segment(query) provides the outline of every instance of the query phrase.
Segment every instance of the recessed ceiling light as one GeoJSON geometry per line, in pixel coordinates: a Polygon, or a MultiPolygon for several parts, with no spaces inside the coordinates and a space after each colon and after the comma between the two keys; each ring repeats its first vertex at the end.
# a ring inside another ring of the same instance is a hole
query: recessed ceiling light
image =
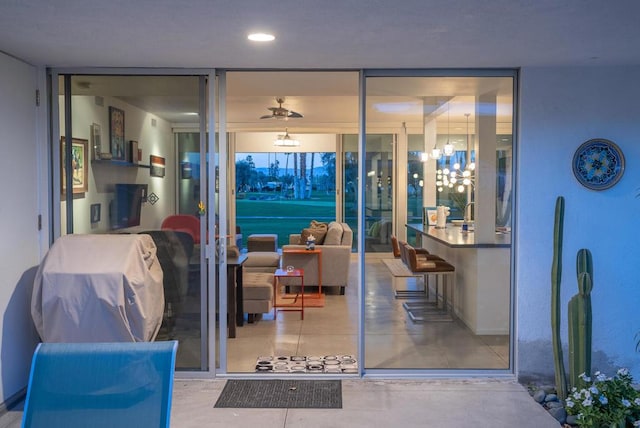
{"type": "Polygon", "coordinates": [[[252,41],[262,42],[266,42],[275,40],[275,36],[271,34],[263,33],[253,33],[248,35],[248,39],[252,41]]]}
{"type": "Polygon", "coordinates": [[[183,114],[186,114],[184,115],[196,116],[199,114],[196,112],[187,112],[183,114]]]}

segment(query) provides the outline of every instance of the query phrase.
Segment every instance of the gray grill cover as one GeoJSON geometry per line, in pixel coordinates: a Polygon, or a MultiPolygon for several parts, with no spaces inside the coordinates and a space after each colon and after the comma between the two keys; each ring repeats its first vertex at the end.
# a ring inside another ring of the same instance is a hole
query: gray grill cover
{"type": "Polygon", "coordinates": [[[146,235],[67,235],[59,238],[50,249],[40,265],[36,275],[31,305],[31,313],[39,335],[44,342],[133,342],[154,340],[161,325],[164,308],[163,273],[156,255],[156,247],[150,236],[146,235]]]}

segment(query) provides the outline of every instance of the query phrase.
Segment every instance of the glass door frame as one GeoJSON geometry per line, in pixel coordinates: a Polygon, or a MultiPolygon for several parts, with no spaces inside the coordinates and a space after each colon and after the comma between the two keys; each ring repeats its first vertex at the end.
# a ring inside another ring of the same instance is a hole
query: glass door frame
{"type": "MultiPolygon", "coordinates": [[[[56,145],[60,138],[60,111],[58,102],[59,86],[59,77],[79,75],[125,76],[188,76],[199,77],[201,82],[199,86],[200,146],[201,162],[206,163],[206,148],[204,144],[207,127],[207,123],[214,124],[215,110],[211,100],[215,100],[215,85],[205,85],[201,84],[205,78],[210,82],[214,81],[215,69],[209,68],[124,68],[84,67],[55,67],[47,70],[50,79],[49,98],[50,109],[49,114],[49,138],[51,174],[51,184],[49,188],[49,200],[51,207],[50,223],[51,243],[62,235],[61,225],[63,220],[73,219],[73,204],[69,204],[66,215],[68,219],[62,219],[61,210],[61,201],[69,196],[61,194],[61,182],[58,178],[61,170],[61,157],[56,145]],[[209,108],[206,112],[204,100],[209,100],[209,108]],[[207,93],[203,91],[207,86],[207,93]]],[[[208,268],[207,275],[201,275],[201,296],[208,296],[208,300],[202,299],[201,324],[201,355],[206,357],[201,360],[201,371],[175,371],[176,378],[215,378],[216,351],[215,334],[216,330],[215,317],[208,316],[211,309],[216,307],[215,288],[215,253],[210,251],[209,244],[200,253],[201,269],[208,268]]],[[[201,242],[215,242],[214,238],[209,240],[212,231],[211,224],[215,224],[215,216],[208,216],[207,227],[200,226],[201,242]]],[[[210,198],[215,190],[214,186],[209,186],[206,175],[201,174],[201,192],[210,198]]],[[[67,86],[65,92],[65,106],[71,105],[68,97],[72,94],[67,86]]],[[[215,131],[209,137],[209,147],[215,148],[215,131]]],[[[226,263],[220,270],[223,276],[220,280],[226,280],[226,263]]],[[[72,132],[66,131],[67,137],[72,132]]],[[[68,129],[69,118],[66,117],[68,129]]]]}
{"type": "MultiPolygon", "coordinates": [[[[511,377],[516,373],[515,347],[517,335],[515,323],[516,305],[515,268],[515,249],[517,245],[517,233],[513,237],[510,253],[510,292],[509,329],[510,333],[509,344],[509,368],[504,370],[480,369],[449,369],[405,369],[405,370],[366,368],[364,316],[365,310],[365,253],[364,248],[366,192],[364,186],[367,171],[365,166],[366,156],[367,121],[365,116],[367,105],[366,86],[368,78],[387,77],[513,77],[512,129],[513,135],[512,147],[514,168],[511,173],[513,184],[513,200],[517,200],[518,128],[518,102],[519,74],[517,69],[500,68],[502,69],[414,69],[410,70],[388,69],[361,69],[360,79],[358,159],[359,164],[358,173],[358,290],[359,313],[358,344],[358,356],[360,376],[364,378],[376,378],[430,376],[466,377],[474,376],[511,377]]],[[[399,225],[407,220],[406,194],[403,201],[401,205],[397,199],[401,188],[407,188],[406,170],[396,167],[394,173],[392,215],[394,233],[400,236],[406,235],[399,225]]],[[[402,159],[406,161],[408,145],[408,131],[403,129],[403,135],[395,132],[393,152],[394,157],[402,153],[402,159]]],[[[513,230],[517,231],[517,215],[516,202],[511,207],[513,230]]],[[[395,158],[398,165],[406,165],[406,162],[400,163],[399,158],[395,158]]]]}

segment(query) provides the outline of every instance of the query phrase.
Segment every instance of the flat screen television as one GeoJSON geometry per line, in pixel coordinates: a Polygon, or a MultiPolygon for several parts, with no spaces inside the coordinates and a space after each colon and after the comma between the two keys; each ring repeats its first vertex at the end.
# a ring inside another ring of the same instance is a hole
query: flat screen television
{"type": "Polygon", "coordinates": [[[111,221],[112,229],[121,229],[140,225],[141,217],[141,210],[142,202],[146,201],[148,184],[115,184],[114,198],[111,203],[111,221]]]}

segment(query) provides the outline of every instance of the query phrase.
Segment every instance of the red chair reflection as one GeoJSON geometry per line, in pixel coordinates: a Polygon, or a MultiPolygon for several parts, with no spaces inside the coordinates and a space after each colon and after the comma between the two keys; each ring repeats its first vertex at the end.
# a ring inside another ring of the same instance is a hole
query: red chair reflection
{"type": "Polygon", "coordinates": [[[169,229],[189,233],[193,238],[195,244],[200,244],[200,219],[192,215],[170,215],[164,219],[161,225],[161,229],[169,229]]]}

